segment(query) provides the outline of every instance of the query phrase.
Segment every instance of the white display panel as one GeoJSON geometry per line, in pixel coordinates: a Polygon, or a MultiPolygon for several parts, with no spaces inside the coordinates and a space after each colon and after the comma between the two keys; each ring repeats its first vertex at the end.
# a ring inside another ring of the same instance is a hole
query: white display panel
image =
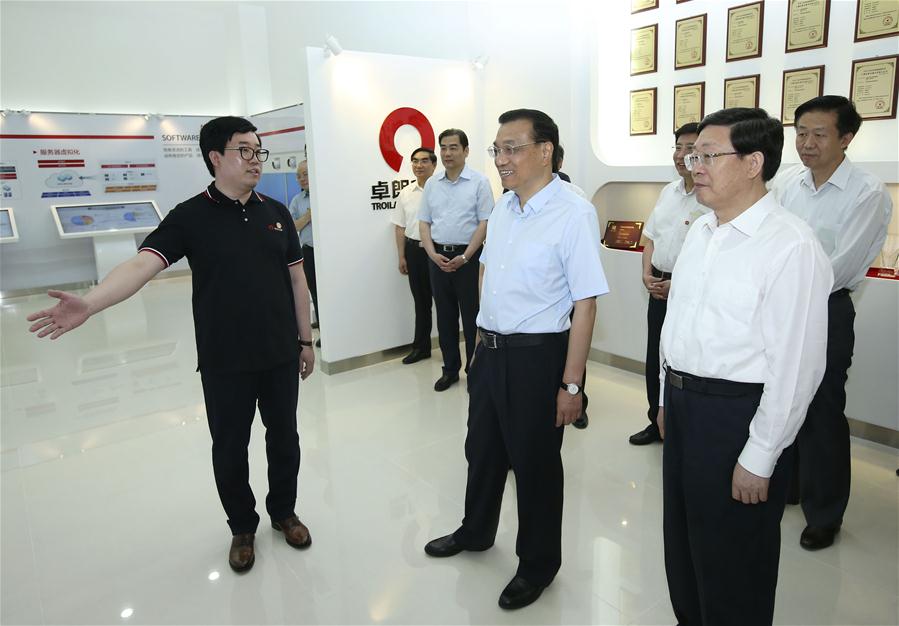
{"type": "Polygon", "coordinates": [[[0,242],[14,242],[18,241],[19,237],[14,214],[13,209],[9,208],[0,209],[0,242]]]}
{"type": "Polygon", "coordinates": [[[51,210],[60,238],[93,237],[99,235],[149,232],[156,228],[162,220],[162,216],[154,200],[128,202],[58,205],[51,206],[51,210]]]}

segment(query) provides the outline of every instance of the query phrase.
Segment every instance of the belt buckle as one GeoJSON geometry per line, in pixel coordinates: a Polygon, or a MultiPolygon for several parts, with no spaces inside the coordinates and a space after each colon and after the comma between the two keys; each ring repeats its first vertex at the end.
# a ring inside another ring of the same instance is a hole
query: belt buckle
{"type": "Polygon", "coordinates": [[[498,347],[497,338],[496,334],[491,334],[484,332],[481,335],[482,342],[486,348],[491,349],[497,349],[498,347]]]}
{"type": "Polygon", "coordinates": [[[669,370],[669,380],[673,387],[683,390],[683,377],[669,370]]]}

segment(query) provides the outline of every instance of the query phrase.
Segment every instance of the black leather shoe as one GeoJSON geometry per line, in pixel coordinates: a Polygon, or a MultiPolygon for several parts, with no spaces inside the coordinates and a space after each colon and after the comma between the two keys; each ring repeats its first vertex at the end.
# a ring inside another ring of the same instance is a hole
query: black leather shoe
{"type": "Polygon", "coordinates": [[[450,375],[445,373],[435,382],[434,390],[440,392],[447,390],[450,386],[459,381],[459,377],[458,373],[450,375]]]}
{"type": "Polygon", "coordinates": [[[314,345],[318,348],[321,348],[321,339],[317,339],[314,345]]]}
{"type": "Polygon", "coordinates": [[[298,549],[304,549],[310,547],[312,542],[311,535],[307,527],[300,521],[296,515],[292,516],[279,522],[272,522],[272,528],[276,530],[280,531],[284,534],[286,542],[291,546],[298,549]]]}
{"type": "Polygon", "coordinates": [[[657,425],[649,425],[643,430],[635,434],[630,436],[628,440],[630,444],[640,446],[662,441],[657,425]]]}
{"type": "Polygon", "coordinates": [[[586,429],[589,423],[589,419],[585,411],[580,417],[575,420],[572,424],[575,428],[583,430],[586,429]]]}
{"type": "Polygon", "coordinates": [[[425,551],[429,556],[441,558],[453,556],[461,552],[466,549],[462,545],[455,541],[453,533],[433,540],[426,544],[425,551]]]}
{"type": "Polygon", "coordinates": [[[819,550],[831,546],[834,542],[835,535],[839,532],[840,528],[826,528],[807,526],[801,534],[800,544],[804,549],[812,551],[819,550]]]}
{"type": "Polygon", "coordinates": [[[402,364],[413,364],[424,359],[428,359],[432,356],[430,352],[423,352],[417,349],[413,349],[406,357],[402,359],[402,364]]]}
{"type": "Polygon", "coordinates": [[[506,587],[500,595],[498,604],[501,608],[509,610],[522,608],[531,604],[539,598],[545,588],[544,586],[537,586],[533,585],[520,576],[516,575],[506,587]]]}
{"type": "Polygon", "coordinates": [[[240,573],[250,570],[253,566],[255,560],[254,543],[255,533],[244,533],[233,536],[231,546],[229,552],[229,565],[233,571],[240,573]]]}
{"type": "Polygon", "coordinates": [[[315,321],[311,323],[311,327],[313,330],[318,329],[319,329],[319,325],[318,321],[315,321]]]}

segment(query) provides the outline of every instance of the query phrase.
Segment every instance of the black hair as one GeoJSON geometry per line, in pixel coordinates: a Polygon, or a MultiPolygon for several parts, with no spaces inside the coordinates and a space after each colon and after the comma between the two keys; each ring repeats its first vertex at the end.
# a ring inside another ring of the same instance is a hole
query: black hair
{"type": "Polygon", "coordinates": [[[466,133],[460,129],[454,128],[450,128],[440,132],[438,140],[438,145],[445,137],[454,136],[458,136],[463,149],[468,148],[469,142],[466,133]]]}
{"type": "Polygon", "coordinates": [[[213,151],[224,154],[224,149],[234,134],[254,132],[258,129],[250,122],[244,118],[228,116],[212,119],[201,126],[199,141],[202,155],[210,175],[215,176],[214,168],[209,156],[209,152],[213,151]]]}
{"type": "Polygon", "coordinates": [[[564,148],[560,143],[553,152],[553,162],[552,169],[553,173],[558,173],[561,169],[562,164],[564,157],[564,148]]]}
{"type": "Polygon", "coordinates": [[[761,152],[764,158],[762,177],[766,182],[773,178],[777,171],[781,162],[784,137],[782,122],[769,116],[767,112],[760,108],[729,108],[707,115],[698,125],[698,133],[708,126],[727,126],[730,130],[730,139],[735,151],[742,155],[748,155],[755,152],[761,152]]]}
{"type": "Polygon", "coordinates": [[[698,134],[699,130],[699,124],[695,122],[691,122],[683,125],[674,132],[676,142],[683,134],[698,134]]]}
{"type": "Polygon", "coordinates": [[[422,146],[416,149],[411,153],[410,160],[419,152],[423,152],[427,153],[431,163],[436,165],[437,161],[437,157],[433,149],[422,146]]]}
{"type": "Polygon", "coordinates": [[[560,148],[558,127],[551,117],[542,111],[530,109],[516,109],[505,112],[499,116],[498,121],[500,124],[504,124],[524,119],[531,121],[533,129],[533,140],[536,142],[547,142],[552,144],[553,151],[552,164],[554,174],[557,170],[557,165],[556,156],[560,148]]]}
{"type": "Polygon", "coordinates": [[[813,111],[835,112],[837,116],[836,126],[841,137],[848,133],[857,134],[860,128],[862,120],[855,107],[854,103],[845,97],[834,95],[823,95],[805,102],[795,109],[794,119],[797,123],[803,114],[813,111]]]}

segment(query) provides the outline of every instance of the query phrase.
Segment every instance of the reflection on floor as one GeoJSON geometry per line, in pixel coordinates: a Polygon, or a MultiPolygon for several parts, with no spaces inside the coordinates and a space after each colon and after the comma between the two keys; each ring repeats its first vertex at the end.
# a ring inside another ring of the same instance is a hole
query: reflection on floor
{"type": "MultiPolygon", "coordinates": [[[[317,373],[301,387],[301,437],[303,449],[298,512],[315,537],[312,549],[299,553],[263,523],[258,531],[256,567],[243,577],[232,573],[225,562],[229,536],[212,481],[208,436],[193,344],[188,281],[180,279],[152,282],[138,297],[51,344],[27,336],[24,316],[50,301],[42,295],[2,303],[2,624],[673,624],[664,575],[661,534],[660,446],[630,447],[625,438],[642,427],[644,395],[641,377],[597,364],[589,365],[590,428],[565,432],[566,489],[562,571],[538,603],[520,612],[504,613],[496,606],[497,596],[516,568],[514,480],[509,482],[496,546],[488,552],[435,561],[422,554],[425,541],[454,529],[460,520],[465,480],[463,447],[467,398],[463,384],[437,395],[431,388],[440,372],[438,358],[405,367],[398,360],[330,377],[317,373]]],[[[834,548],[810,554],[797,546],[804,519],[796,506],[786,512],[776,622],[782,624],[899,624],[897,451],[858,441],[853,443],[853,494],[843,530],[834,548]]],[[[265,491],[264,443],[258,419],[250,452],[253,484],[261,504],[265,491]]]]}

